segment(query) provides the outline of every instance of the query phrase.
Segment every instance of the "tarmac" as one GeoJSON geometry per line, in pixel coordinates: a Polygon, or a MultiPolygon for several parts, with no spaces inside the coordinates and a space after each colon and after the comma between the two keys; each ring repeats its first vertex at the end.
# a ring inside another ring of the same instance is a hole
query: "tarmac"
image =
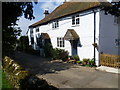
{"type": "Polygon", "coordinates": [[[48,58],[41,58],[43,57],[33,55],[20,52],[16,52],[14,59],[22,66],[27,70],[36,75],[37,77],[45,79],[48,83],[56,87],[61,89],[66,88],[119,88],[120,82],[120,74],[112,73],[104,71],[100,71],[95,68],[79,66],[80,65],[65,63],[60,60],[50,61],[50,59],[48,58]]]}

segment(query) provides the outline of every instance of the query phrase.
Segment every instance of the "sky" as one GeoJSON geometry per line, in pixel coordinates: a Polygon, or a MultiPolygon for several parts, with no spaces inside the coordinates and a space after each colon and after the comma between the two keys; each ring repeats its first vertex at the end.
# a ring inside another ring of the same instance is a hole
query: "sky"
{"type": "MultiPolygon", "coordinates": [[[[24,18],[24,16],[22,16],[19,20],[18,22],[17,20],[18,25],[21,29],[22,30],[21,35],[22,36],[26,35],[27,29],[28,31],[28,26],[38,21],[39,21],[44,18],[44,13],[43,15],[44,11],[45,10],[47,10],[45,9],[49,10],[49,14],[50,13],[57,7],[62,4],[64,3],[62,2],[66,0],[58,0],[60,1],[56,0],[52,1],[54,0],[48,0],[45,2],[41,2],[43,1],[38,2],[38,4],[34,4],[33,12],[34,10],[33,14],[35,17],[35,19],[30,21],[30,20],[24,18]]],[[[110,1],[112,0],[108,0],[110,1]]]]}
{"type": "Polygon", "coordinates": [[[18,25],[21,29],[22,30],[21,35],[23,36],[24,34],[25,36],[28,29],[28,26],[44,18],[44,13],[43,15],[44,11],[44,10],[48,9],[50,14],[50,12],[51,12],[57,7],[62,4],[64,3],[62,2],[38,2],[38,4],[34,4],[33,13],[33,14],[35,17],[35,19],[31,20],[31,21],[27,19],[23,18],[25,17],[23,15],[19,20],[18,22],[17,20],[18,25]]]}

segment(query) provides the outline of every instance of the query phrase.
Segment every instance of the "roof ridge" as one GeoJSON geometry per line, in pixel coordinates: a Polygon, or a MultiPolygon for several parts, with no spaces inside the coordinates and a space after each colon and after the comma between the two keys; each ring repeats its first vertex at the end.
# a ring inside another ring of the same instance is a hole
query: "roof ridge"
{"type": "Polygon", "coordinates": [[[109,3],[105,2],[104,3],[102,2],[67,2],[65,3],[64,3],[59,6],[48,15],[41,20],[29,26],[30,27],[34,27],[38,25],[44,24],[52,20],[54,20],[61,17],[75,13],[80,12],[93,8],[98,7],[103,5],[107,5],[109,3]]]}

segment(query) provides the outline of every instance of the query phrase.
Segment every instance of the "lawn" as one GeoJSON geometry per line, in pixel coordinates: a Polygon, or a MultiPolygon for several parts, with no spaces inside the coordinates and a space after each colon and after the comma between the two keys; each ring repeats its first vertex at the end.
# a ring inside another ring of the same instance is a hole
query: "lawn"
{"type": "Polygon", "coordinates": [[[11,84],[7,79],[6,77],[6,73],[2,72],[2,89],[9,88],[14,88],[11,84]]]}

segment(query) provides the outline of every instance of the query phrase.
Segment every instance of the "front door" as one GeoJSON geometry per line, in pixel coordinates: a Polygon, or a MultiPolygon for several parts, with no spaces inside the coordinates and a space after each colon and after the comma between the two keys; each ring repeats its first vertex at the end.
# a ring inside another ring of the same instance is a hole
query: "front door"
{"type": "Polygon", "coordinates": [[[70,40],[71,46],[71,52],[72,56],[75,55],[77,55],[77,46],[78,40],[70,40]]]}

